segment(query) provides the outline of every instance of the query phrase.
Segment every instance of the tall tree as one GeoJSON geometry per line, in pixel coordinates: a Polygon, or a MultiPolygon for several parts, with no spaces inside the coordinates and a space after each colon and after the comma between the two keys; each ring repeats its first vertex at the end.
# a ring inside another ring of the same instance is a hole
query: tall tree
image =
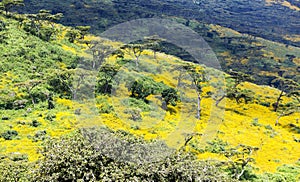
{"type": "Polygon", "coordinates": [[[35,101],[35,98],[33,92],[32,92],[34,88],[43,83],[43,81],[42,80],[38,80],[34,79],[35,80],[31,80],[16,84],[15,86],[20,87],[26,88],[25,89],[30,98],[33,105],[34,107],[36,103],[35,101]]]}
{"type": "Polygon", "coordinates": [[[162,98],[163,98],[166,105],[172,104],[170,105],[175,106],[176,106],[178,101],[179,101],[179,97],[176,90],[173,88],[166,88],[168,89],[164,89],[161,94],[162,94],[162,98]]]}
{"type": "Polygon", "coordinates": [[[72,28],[71,29],[67,31],[66,36],[68,39],[70,43],[74,43],[74,42],[80,35],[80,34],[79,30],[72,28]]]}
{"type": "Polygon", "coordinates": [[[29,32],[37,36],[46,41],[49,41],[51,37],[55,32],[56,31],[55,24],[54,22],[58,20],[63,17],[63,13],[51,14],[51,11],[42,9],[36,14],[28,14],[26,15],[28,19],[28,20],[23,23],[24,25],[24,29],[29,32]]]}
{"type": "Polygon", "coordinates": [[[203,85],[207,83],[208,79],[207,80],[204,68],[199,67],[195,67],[197,66],[190,64],[188,64],[183,66],[184,68],[187,72],[191,78],[192,80],[193,85],[197,95],[197,119],[201,119],[201,103],[202,97],[201,97],[203,85]]]}

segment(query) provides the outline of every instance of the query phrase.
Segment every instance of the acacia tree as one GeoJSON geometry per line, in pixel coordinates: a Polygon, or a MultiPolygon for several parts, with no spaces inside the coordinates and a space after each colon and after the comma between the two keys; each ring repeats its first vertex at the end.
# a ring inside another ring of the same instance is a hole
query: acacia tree
{"type": "Polygon", "coordinates": [[[89,91],[94,90],[92,87],[94,86],[92,78],[93,73],[88,70],[77,68],[78,69],[66,70],[57,70],[53,76],[55,78],[50,78],[50,86],[52,86],[55,90],[57,89],[61,89],[61,92],[66,92],[72,95],[70,96],[75,100],[83,98],[88,98],[90,93],[89,91]]]}
{"type": "Polygon", "coordinates": [[[156,59],[156,54],[160,49],[160,42],[164,40],[165,39],[163,39],[156,35],[148,37],[145,37],[145,44],[146,48],[148,48],[152,50],[153,52],[154,59],[156,59]]]}
{"type": "Polygon", "coordinates": [[[226,93],[223,92],[220,94],[220,98],[216,98],[215,97],[216,101],[215,105],[218,106],[218,105],[225,97],[234,98],[238,104],[241,98],[244,98],[246,102],[250,99],[251,99],[250,92],[247,90],[242,90],[237,87],[243,82],[248,81],[252,81],[253,79],[250,75],[240,72],[238,72],[230,70],[229,72],[230,76],[226,77],[226,93]]]}
{"type": "Polygon", "coordinates": [[[274,110],[276,113],[278,109],[281,101],[282,101],[282,97],[287,96],[295,96],[299,99],[299,91],[300,87],[299,83],[296,82],[291,79],[287,79],[279,76],[274,79],[273,79],[272,83],[276,88],[280,89],[280,93],[277,98],[275,103],[273,104],[274,110]],[[298,95],[298,98],[297,96],[298,95]]]}
{"type": "Polygon", "coordinates": [[[2,0],[0,3],[0,9],[4,10],[6,15],[8,15],[8,13],[13,7],[20,6],[24,6],[24,1],[22,0],[2,0]]]}
{"type": "Polygon", "coordinates": [[[101,40],[97,41],[91,41],[90,44],[90,50],[92,53],[93,57],[92,64],[92,68],[94,69],[98,69],[104,62],[107,57],[107,56],[111,55],[114,51],[113,47],[111,45],[107,44],[105,44],[104,40],[101,40]]]}
{"type": "Polygon", "coordinates": [[[6,41],[8,37],[7,33],[6,29],[7,31],[6,23],[0,20],[0,43],[6,44],[7,42],[6,41]]]}
{"type": "Polygon", "coordinates": [[[228,149],[223,152],[224,156],[227,157],[228,161],[226,162],[230,171],[231,171],[232,175],[232,177],[238,180],[241,180],[242,176],[245,175],[247,168],[251,163],[255,162],[254,158],[252,157],[254,152],[260,149],[258,147],[254,147],[241,144],[236,147],[228,149]]]}
{"type": "Polygon", "coordinates": [[[170,105],[176,106],[177,103],[175,103],[179,101],[179,97],[176,90],[173,88],[166,88],[168,89],[164,89],[161,94],[162,94],[162,98],[163,98],[166,104],[167,105],[172,104],[170,105]]]}
{"type": "Polygon", "coordinates": [[[197,96],[197,119],[200,119],[201,115],[201,102],[202,98],[201,96],[202,92],[203,84],[207,83],[208,79],[207,80],[204,68],[199,67],[195,67],[197,66],[190,64],[186,64],[188,65],[184,65],[183,67],[187,72],[191,78],[192,79],[192,83],[196,92],[197,96]]]}
{"type": "Polygon", "coordinates": [[[151,79],[147,77],[143,77],[133,82],[132,86],[130,87],[131,97],[132,97],[146,101],[146,97],[147,97],[152,94],[154,94],[157,90],[156,84],[155,84],[154,80],[151,79]]]}
{"type": "Polygon", "coordinates": [[[68,39],[70,43],[74,43],[74,42],[80,35],[80,34],[79,30],[72,28],[71,29],[67,31],[66,36],[68,39]]]}
{"type": "Polygon", "coordinates": [[[133,43],[129,44],[127,44],[121,47],[120,49],[122,52],[127,54],[135,58],[135,64],[137,68],[139,64],[139,59],[142,53],[145,49],[145,45],[141,44],[133,43]]]}

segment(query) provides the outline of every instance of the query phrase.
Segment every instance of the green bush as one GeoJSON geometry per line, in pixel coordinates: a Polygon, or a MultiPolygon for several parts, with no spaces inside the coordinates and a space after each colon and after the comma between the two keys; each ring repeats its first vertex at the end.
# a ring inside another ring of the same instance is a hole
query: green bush
{"type": "Polygon", "coordinates": [[[260,102],[259,104],[266,107],[270,107],[271,105],[271,103],[269,102],[260,102]]]}
{"type": "Polygon", "coordinates": [[[0,181],[3,182],[25,182],[34,181],[34,178],[30,175],[32,175],[33,168],[27,161],[21,160],[13,161],[4,157],[2,158],[0,158],[0,181]]]}
{"type": "Polygon", "coordinates": [[[30,124],[31,126],[36,127],[40,126],[42,124],[36,120],[33,120],[30,124]]]}
{"type": "Polygon", "coordinates": [[[5,139],[6,140],[11,140],[15,138],[17,135],[18,137],[18,132],[14,130],[9,130],[5,131],[5,132],[1,134],[1,137],[5,139]]]}
{"type": "Polygon", "coordinates": [[[132,135],[124,131],[113,132],[106,129],[85,129],[70,136],[55,140],[50,140],[45,144],[41,153],[43,157],[39,162],[33,178],[36,181],[129,181],[235,181],[228,177],[226,173],[222,172],[221,168],[216,167],[216,163],[200,161],[192,154],[181,151],[175,152],[166,148],[166,146],[160,143],[149,143],[145,142],[141,139],[133,137],[132,135]],[[162,153],[169,151],[168,156],[163,156],[162,153]]]}

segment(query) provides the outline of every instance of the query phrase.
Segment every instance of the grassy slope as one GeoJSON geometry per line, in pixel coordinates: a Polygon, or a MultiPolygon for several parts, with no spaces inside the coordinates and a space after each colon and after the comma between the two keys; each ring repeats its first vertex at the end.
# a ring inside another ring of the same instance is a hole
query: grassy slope
{"type": "MultiPolygon", "coordinates": [[[[211,98],[204,98],[202,103],[203,111],[203,118],[199,121],[195,120],[196,95],[190,85],[190,81],[187,77],[183,82],[185,83],[183,101],[175,107],[170,107],[172,114],[161,109],[161,101],[155,96],[148,97],[150,104],[138,103],[130,107],[129,94],[123,83],[118,88],[118,92],[110,98],[99,95],[98,100],[105,100],[96,104],[99,109],[103,103],[108,103],[114,107],[115,113],[96,115],[92,115],[89,107],[92,103],[79,103],[66,99],[55,98],[56,109],[49,111],[45,108],[46,103],[41,103],[29,113],[25,110],[0,110],[0,116],[9,116],[9,120],[2,120],[0,124],[0,131],[13,129],[19,132],[18,138],[13,140],[0,139],[1,146],[0,150],[2,154],[17,152],[28,154],[30,160],[34,161],[38,158],[36,151],[40,143],[33,141],[31,137],[38,131],[46,130],[48,136],[54,137],[71,132],[77,128],[84,126],[105,125],[114,129],[123,129],[142,136],[146,139],[153,139],[157,138],[165,140],[172,147],[180,147],[184,142],[184,134],[192,131],[205,133],[208,122],[212,122],[209,117],[213,102],[211,98]],[[137,105],[147,108],[142,111],[142,122],[135,122],[129,119],[129,115],[125,113],[125,109],[134,109],[137,105]],[[32,127],[29,123],[33,120],[39,121],[42,125],[37,127],[32,127]],[[82,116],[77,116],[73,113],[78,108],[82,108],[82,116]],[[46,116],[57,116],[51,121],[46,116]]],[[[289,124],[299,125],[298,121],[300,117],[299,112],[280,119],[281,126],[274,126],[277,116],[271,109],[254,103],[248,104],[236,104],[233,100],[226,99],[226,109],[223,122],[215,126],[218,131],[217,137],[233,146],[244,144],[259,147],[258,151],[251,156],[257,161],[253,165],[259,168],[259,173],[266,172],[275,172],[277,167],[286,164],[294,164],[299,159],[300,143],[295,142],[300,138],[299,132],[290,130],[289,124]]],[[[1,45],[4,50],[1,55],[1,63],[5,69],[1,70],[1,91],[13,91],[17,94],[25,94],[14,86],[14,82],[19,82],[27,80],[29,64],[25,58],[15,58],[11,51],[19,49],[28,42],[36,42],[38,46],[32,50],[37,53],[54,48],[61,52],[45,56],[51,64],[45,66],[42,59],[37,59],[37,66],[41,66],[40,70],[45,73],[50,70],[53,66],[57,68],[64,67],[68,62],[59,63],[54,57],[58,55],[64,55],[65,60],[71,60],[74,53],[83,56],[87,56],[83,51],[83,46],[66,43],[62,38],[52,44],[44,42],[35,37],[28,35],[23,31],[16,28],[17,24],[12,20],[4,20],[13,22],[9,28],[10,36],[8,45],[1,45]],[[9,59],[3,59],[3,54],[9,54],[9,59]]],[[[145,51],[141,59],[140,71],[136,72],[130,62],[121,68],[124,72],[124,76],[128,75],[135,76],[147,75],[157,81],[162,81],[167,85],[176,87],[178,72],[170,72],[174,66],[182,63],[183,61],[175,57],[159,53],[156,62],[150,51],[145,51]]],[[[274,101],[279,91],[269,87],[256,85],[244,82],[243,87],[253,90],[256,94],[256,102],[267,101],[274,101]]],[[[199,153],[199,158],[216,158],[224,161],[224,155],[209,152],[199,153]]],[[[193,139],[189,148],[196,151],[201,151],[202,147],[199,142],[204,137],[193,139]]],[[[206,93],[212,88],[204,88],[206,93]]],[[[213,117],[224,117],[215,114],[213,117]]],[[[115,62],[112,57],[110,61],[115,62]]]]}

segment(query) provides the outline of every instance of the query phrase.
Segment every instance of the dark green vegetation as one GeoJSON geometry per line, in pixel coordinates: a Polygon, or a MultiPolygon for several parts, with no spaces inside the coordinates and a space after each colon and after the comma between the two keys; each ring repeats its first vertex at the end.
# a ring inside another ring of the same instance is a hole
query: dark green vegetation
{"type": "MultiPolygon", "coordinates": [[[[50,9],[57,13],[62,13],[66,16],[62,19],[61,23],[68,25],[75,26],[84,24],[92,26],[93,33],[104,30],[119,23],[139,18],[147,18],[169,16],[175,16],[185,18],[190,20],[194,19],[208,23],[217,24],[237,30],[237,31],[264,38],[276,41],[292,44],[299,46],[299,42],[291,42],[282,38],[286,35],[299,34],[298,20],[300,19],[299,13],[281,5],[267,6],[265,1],[251,1],[243,0],[235,1],[227,0],[223,1],[187,0],[138,0],[134,1],[120,0],[99,0],[93,1],[89,0],[71,1],[24,0],[26,7],[21,11],[35,13],[39,9],[50,9]]],[[[295,0],[287,0],[293,5],[299,5],[299,2],[295,0]]]]}
{"type": "MultiPolygon", "coordinates": [[[[80,58],[77,56],[65,51],[57,44],[44,41],[43,35],[39,38],[41,34],[34,36],[34,33],[27,34],[23,29],[27,30],[27,27],[19,27],[18,21],[11,19],[2,19],[1,21],[6,27],[1,31],[1,35],[6,37],[0,45],[1,50],[0,55],[1,59],[0,68],[1,73],[4,73],[1,78],[1,82],[4,83],[5,87],[0,89],[0,97],[1,95],[0,106],[1,109],[22,109],[29,105],[34,106],[40,102],[49,101],[49,107],[53,107],[50,102],[54,94],[58,93],[62,94],[65,90],[68,92],[64,94],[67,96],[69,91],[65,88],[66,86],[62,85],[59,90],[56,80],[57,78],[56,74],[65,67],[69,69],[75,68],[80,58]]],[[[51,37],[55,37],[53,33],[51,37]]]]}
{"type": "MultiPolygon", "coordinates": [[[[299,83],[299,64],[295,61],[300,57],[299,49],[291,52],[288,46],[292,45],[299,46],[299,42],[293,42],[282,38],[287,35],[299,35],[298,20],[300,19],[298,11],[292,10],[281,5],[266,6],[266,1],[248,1],[244,0],[236,1],[230,1],[228,0],[220,2],[199,0],[194,3],[188,0],[184,1],[172,0],[165,1],[157,0],[143,1],[145,0],[133,1],[122,0],[94,1],[85,0],[77,1],[45,1],[27,0],[25,8],[18,8],[24,12],[32,12],[36,13],[35,9],[51,9],[53,13],[63,13],[64,17],[59,22],[70,26],[86,25],[91,26],[91,32],[98,34],[103,31],[116,24],[139,18],[173,18],[176,16],[175,20],[191,28],[202,36],[209,44],[217,56],[224,71],[229,72],[230,69],[243,72],[254,76],[254,83],[265,85],[273,85],[272,82],[277,76],[292,79],[299,83]],[[229,32],[220,32],[208,25],[211,23],[220,25],[231,28],[247,35],[235,35],[229,32]],[[260,37],[286,44],[286,47],[283,45],[273,46],[267,41],[255,38],[260,37]],[[275,55],[269,55],[270,51],[279,53],[275,55]]],[[[187,61],[195,61],[189,54],[175,46],[162,40],[160,44],[160,51],[175,55],[187,61]]],[[[297,1],[290,0],[292,5],[300,5],[297,1]]],[[[70,36],[71,43],[73,38],[70,36]]],[[[136,62],[138,65],[138,56],[136,62]]]]}
{"type": "Polygon", "coordinates": [[[89,181],[186,181],[235,181],[239,180],[262,181],[268,180],[275,181],[293,181],[295,176],[300,168],[300,166],[283,166],[274,174],[255,175],[252,168],[249,164],[253,162],[252,154],[257,148],[241,145],[230,149],[226,143],[218,139],[208,143],[206,149],[200,149],[201,152],[208,151],[215,153],[224,154],[228,159],[227,163],[210,160],[206,161],[199,161],[193,153],[188,153],[183,148],[178,151],[171,150],[163,143],[159,141],[155,141],[147,142],[125,131],[112,131],[106,128],[90,128],[88,129],[82,129],[71,134],[57,139],[46,140],[40,152],[43,157],[39,161],[32,163],[28,163],[27,157],[18,153],[11,154],[10,156],[1,156],[0,161],[0,181],[10,182],[11,181],[72,181],[76,180],[89,181]]]}
{"type": "Polygon", "coordinates": [[[175,152],[170,150],[170,156],[166,157],[160,155],[169,150],[164,144],[155,141],[150,143],[135,137],[124,131],[120,131],[114,132],[107,129],[84,129],[73,134],[56,140],[47,141],[41,151],[44,158],[35,164],[27,165],[26,159],[19,155],[16,155],[9,159],[3,156],[0,160],[0,181],[73,181],[77,179],[84,181],[229,181],[234,181],[220,166],[216,161],[197,161],[193,154],[182,151],[175,152]],[[4,167],[10,165],[9,169],[4,167]],[[148,161],[150,160],[155,161],[154,163],[148,161]]]}

